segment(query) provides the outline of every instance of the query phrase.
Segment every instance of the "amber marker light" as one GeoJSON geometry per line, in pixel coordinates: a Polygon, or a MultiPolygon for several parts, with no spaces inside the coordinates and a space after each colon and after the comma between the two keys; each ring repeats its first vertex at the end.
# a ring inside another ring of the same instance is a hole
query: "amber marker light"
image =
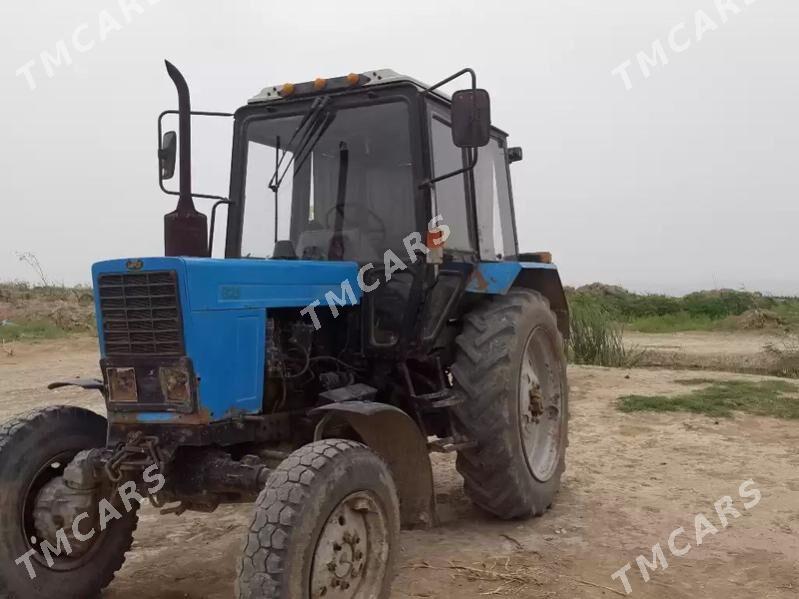
{"type": "Polygon", "coordinates": [[[426,245],[428,248],[435,249],[444,246],[443,231],[439,229],[435,229],[428,232],[426,241],[426,245]]]}

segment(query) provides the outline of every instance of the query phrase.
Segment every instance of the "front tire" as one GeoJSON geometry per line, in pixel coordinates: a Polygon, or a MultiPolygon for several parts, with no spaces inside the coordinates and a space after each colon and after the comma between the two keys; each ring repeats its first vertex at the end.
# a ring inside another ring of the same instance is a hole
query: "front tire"
{"type": "Polygon", "coordinates": [[[40,493],[47,493],[46,486],[62,475],[65,468],[80,451],[106,446],[107,420],[93,412],[70,406],[56,406],[30,412],[0,425],[0,597],[15,599],[90,599],[96,597],[111,581],[124,562],[125,554],[131,547],[137,522],[137,512],[125,513],[122,519],[111,521],[105,531],[96,535],[92,545],[84,555],[75,557],[57,556],[53,568],[49,567],[42,553],[35,553],[30,558],[36,577],[31,579],[24,563],[15,564],[16,560],[37,546],[32,540],[37,540],[34,505],[40,493]]]}
{"type": "Polygon", "coordinates": [[[258,498],[237,571],[236,595],[238,599],[320,599],[327,596],[343,599],[388,599],[393,576],[399,531],[399,510],[397,492],[388,467],[382,459],[364,445],[343,439],[327,439],[303,446],[288,457],[270,474],[265,488],[258,498]]]}
{"type": "Polygon", "coordinates": [[[475,504],[497,517],[508,519],[542,515],[552,503],[564,471],[568,429],[568,390],[563,340],[548,302],[540,293],[515,287],[507,295],[494,297],[466,316],[462,333],[457,339],[458,352],[452,371],[455,389],[465,400],[454,412],[456,426],[467,438],[477,441],[476,448],[459,451],[456,466],[464,479],[466,493],[475,504]]]}

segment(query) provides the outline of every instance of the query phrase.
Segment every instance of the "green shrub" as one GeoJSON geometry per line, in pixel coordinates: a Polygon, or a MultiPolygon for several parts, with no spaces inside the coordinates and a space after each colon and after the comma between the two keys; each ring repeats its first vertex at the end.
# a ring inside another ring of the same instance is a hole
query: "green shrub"
{"type": "Polygon", "coordinates": [[[783,320],[799,327],[799,298],[771,298],[755,292],[728,290],[715,290],[694,292],[683,297],[675,297],[658,294],[637,294],[617,286],[594,283],[568,291],[569,302],[574,303],[580,301],[589,302],[599,306],[612,318],[634,330],[651,333],[665,333],[678,331],[707,330],[736,330],[739,324],[734,318],[750,311],[773,312],[776,316],[775,321],[783,320]]]}
{"type": "Polygon", "coordinates": [[[675,313],[656,316],[637,317],[629,322],[630,329],[645,333],[668,333],[678,331],[711,330],[716,329],[719,322],[705,315],[694,316],[687,312],[679,312],[675,313]]]}
{"type": "Polygon", "coordinates": [[[573,363],[615,367],[632,365],[635,360],[633,355],[625,347],[623,341],[623,329],[614,319],[603,305],[597,302],[583,299],[574,299],[570,306],[570,338],[568,346],[569,358],[573,363]]]}

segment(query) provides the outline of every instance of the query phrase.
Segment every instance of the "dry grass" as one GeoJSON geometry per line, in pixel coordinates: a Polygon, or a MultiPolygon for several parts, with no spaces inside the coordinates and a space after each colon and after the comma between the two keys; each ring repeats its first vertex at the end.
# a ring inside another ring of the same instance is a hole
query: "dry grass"
{"type": "Polygon", "coordinates": [[[409,567],[416,569],[428,569],[446,571],[451,573],[452,578],[461,577],[471,582],[499,583],[496,587],[480,594],[485,595],[503,595],[518,596],[524,590],[531,586],[541,586],[546,579],[543,570],[525,565],[514,565],[510,557],[494,558],[470,565],[461,564],[451,561],[445,566],[436,566],[425,561],[413,564],[409,567]]]}
{"type": "Polygon", "coordinates": [[[425,561],[409,565],[409,568],[438,570],[450,573],[452,579],[462,578],[469,582],[480,582],[489,583],[489,589],[479,594],[486,596],[501,595],[515,597],[537,595],[541,593],[541,587],[552,582],[555,577],[563,577],[579,584],[610,592],[617,595],[626,596],[618,590],[587,580],[564,574],[554,574],[552,570],[530,565],[522,560],[508,556],[495,557],[469,565],[450,561],[444,566],[437,566],[425,561]],[[530,587],[536,587],[538,591],[530,591],[530,587]]]}
{"type": "Polygon", "coordinates": [[[568,344],[569,360],[576,364],[585,364],[610,367],[632,367],[641,359],[641,352],[634,348],[626,347],[623,341],[623,327],[613,319],[612,315],[600,304],[575,298],[570,305],[570,336],[568,344]]]}
{"type": "Polygon", "coordinates": [[[71,333],[92,332],[95,328],[93,296],[90,288],[36,285],[18,282],[0,283],[0,342],[22,341],[58,338],[71,333]]]}
{"type": "Polygon", "coordinates": [[[766,345],[765,350],[766,355],[770,358],[772,371],[774,375],[795,378],[799,378],[799,335],[793,334],[787,336],[780,342],[766,345]]]}

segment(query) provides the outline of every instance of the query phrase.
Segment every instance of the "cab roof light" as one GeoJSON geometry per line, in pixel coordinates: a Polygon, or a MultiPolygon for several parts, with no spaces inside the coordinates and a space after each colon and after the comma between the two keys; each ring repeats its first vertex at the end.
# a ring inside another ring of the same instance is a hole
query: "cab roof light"
{"type": "Polygon", "coordinates": [[[295,90],[295,85],[292,83],[285,83],[281,88],[279,94],[284,97],[288,96],[293,94],[295,90]]]}

